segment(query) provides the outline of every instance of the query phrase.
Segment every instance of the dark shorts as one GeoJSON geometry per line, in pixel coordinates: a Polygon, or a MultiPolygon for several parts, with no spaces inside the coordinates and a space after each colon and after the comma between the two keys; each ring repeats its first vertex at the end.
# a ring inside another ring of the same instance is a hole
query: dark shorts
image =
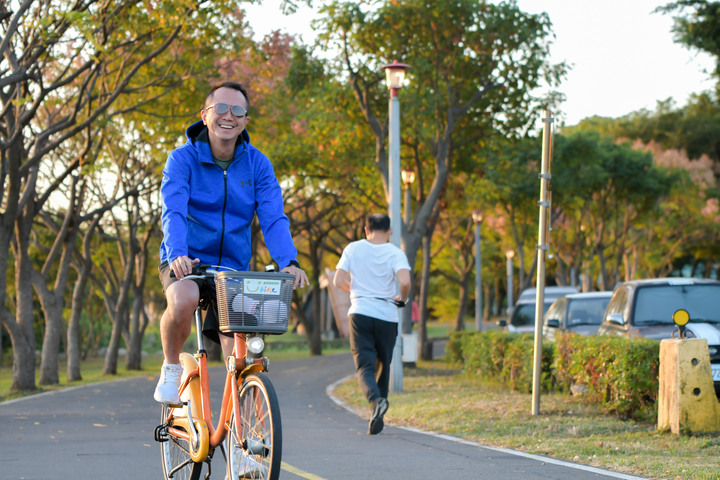
{"type": "MultiPolygon", "coordinates": [[[[204,336],[218,344],[220,335],[232,337],[232,334],[226,334],[219,331],[219,323],[217,313],[216,293],[215,284],[212,279],[191,279],[198,285],[200,292],[200,304],[202,308],[202,329],[204,336]]],[[[171,271],[168,262],[163,262],[158,266],[159,275],[163,288],[163,293],[173,283],[179,281],[174,277],[169,276],[171,271]]]]}

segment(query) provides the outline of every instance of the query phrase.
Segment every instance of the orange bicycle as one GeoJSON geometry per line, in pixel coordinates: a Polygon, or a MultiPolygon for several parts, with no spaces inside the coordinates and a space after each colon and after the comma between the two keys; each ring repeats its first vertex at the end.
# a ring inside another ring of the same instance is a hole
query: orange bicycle
{"type": "Polygon", "coordinates": [[[201,311],[208,299],[202,299],[195,313],[195,323],[197,338],[197,352],[193,355],[183,352],[180,356],[183,372],[179,389],[181,405],[163,405],[161,423],[155,430],[155,440],[160,442],[164,479],[198,480],[204,463],[208,464],[206,478],[210,476],[211,459],[216,448],[220,447],[225,459],[227,478],[233,480],[243,478],[277,480],[281,468],[282,434],[279,404],[276,393],[268,377],[263,373],[268,371],[269,359],[263,356],[266,335],[286,333],[292,296],[294,276],[288,273],[219,271],[217,267],[199,264],[187,278],[214,278],[220,331],[234,335],[234,353],[226,358],[227,374],[217,426],[213,427],[206,353],[203,340],[201,311]]]}

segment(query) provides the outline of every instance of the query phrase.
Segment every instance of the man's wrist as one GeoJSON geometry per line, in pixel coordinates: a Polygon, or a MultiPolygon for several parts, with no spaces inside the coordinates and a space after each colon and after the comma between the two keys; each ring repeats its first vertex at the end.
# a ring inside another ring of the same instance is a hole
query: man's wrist
{"type": "Polygon", "coordinates": [[[289,266],[293,266],[299,269],[300,269],[300,267],[299,263],[295,260],[291,260],[288,265],[289,266]]]}

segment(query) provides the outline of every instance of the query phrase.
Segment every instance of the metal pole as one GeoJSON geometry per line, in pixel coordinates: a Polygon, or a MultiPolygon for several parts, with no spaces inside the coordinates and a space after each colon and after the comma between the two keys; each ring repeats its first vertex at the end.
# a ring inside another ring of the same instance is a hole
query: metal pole
{"type": "Polygon", "coordinates": [[[409,183],[405,185],[404,213],[406,228],[409,228],[410,219],[411,211],[411,192],[410,185],[409,183]]]}
{"type": "MultiPolygon", "coordinates": [[[[414,282],[411,280],[411,289],[409,297],[410,301],[408,307],[402,310],[401,316],[403,319],[401,334],[407,335],[412,334],[413,325],[412,322],[412,299],[414,296],[414,282]]],[[[407,251],[407,239],[409,230],[411,210],[411,192],[410,183],[405,183],[404,206],[405,227],[404,250],[407,251]]],[[[415,362],[411,361],[407,361],[407,357],[413,357],[414,355],[407,351],[403,351],[403,353],[406,358],[405,363],[414,367],[415,362]]]]}
{"type": "Polygon", "coordinates": [[[542,347],[542,327],[544,311],[544,299],[546,254],[548,249],[547,241],[548,233],[548,212],[550,204],[548,198],[551,177],[552,133],[552,125],[553,119],[549,110],[545,110],[543,136],[543,144],[540,180],[539,222],[537,257],[536,301],[535,320],[532,398],[533,396],[532,415],[540,415],[540,390],[542,347]]]}
{"type": "Polygon", "coordinates": [[[514,304],[513,293],[513,262],[512,264],[513,252],[508,250],[507,254],[507,265],[506,269],[507,283],[507,309],[508,315],[512,309],[514,304]]]}
{"type": "Polygon", "coordinates": [[[476,330],[479,332],[483,331],[482,316],[482,295],[481,262],[481,241],[480,222],[475,222],[475,244],[476,248],[475,265],[475,279],[476,283],[475,288],[475,312],[476,330]]]}
{"type": "MultiPolygon", "coordinates": [[[[400,107],[396,89],[391,89],[391,97],[389,103],[389,118],[390,122],[389,135],[389,189],[390,195],[391,243],[401,248],[402,219],[401,214],[401,180],[400,157],[400,107]]],[[[403,391],[402,338],[403,324],[402,310],[398,309],[398,331],[390,368],[390,391],[398,393],[403,391]]]]}

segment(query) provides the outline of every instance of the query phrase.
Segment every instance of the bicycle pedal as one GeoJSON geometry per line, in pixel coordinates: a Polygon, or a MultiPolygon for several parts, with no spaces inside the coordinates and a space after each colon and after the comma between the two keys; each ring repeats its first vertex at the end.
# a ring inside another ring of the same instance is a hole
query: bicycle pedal
{"type": "Polygon", "coordinates": [[[167,424],[163,424],[156,427],[154,433],[154,438],[156,442],[165,442],[169,440],[169,437],[167,431],[167,424]]]}

